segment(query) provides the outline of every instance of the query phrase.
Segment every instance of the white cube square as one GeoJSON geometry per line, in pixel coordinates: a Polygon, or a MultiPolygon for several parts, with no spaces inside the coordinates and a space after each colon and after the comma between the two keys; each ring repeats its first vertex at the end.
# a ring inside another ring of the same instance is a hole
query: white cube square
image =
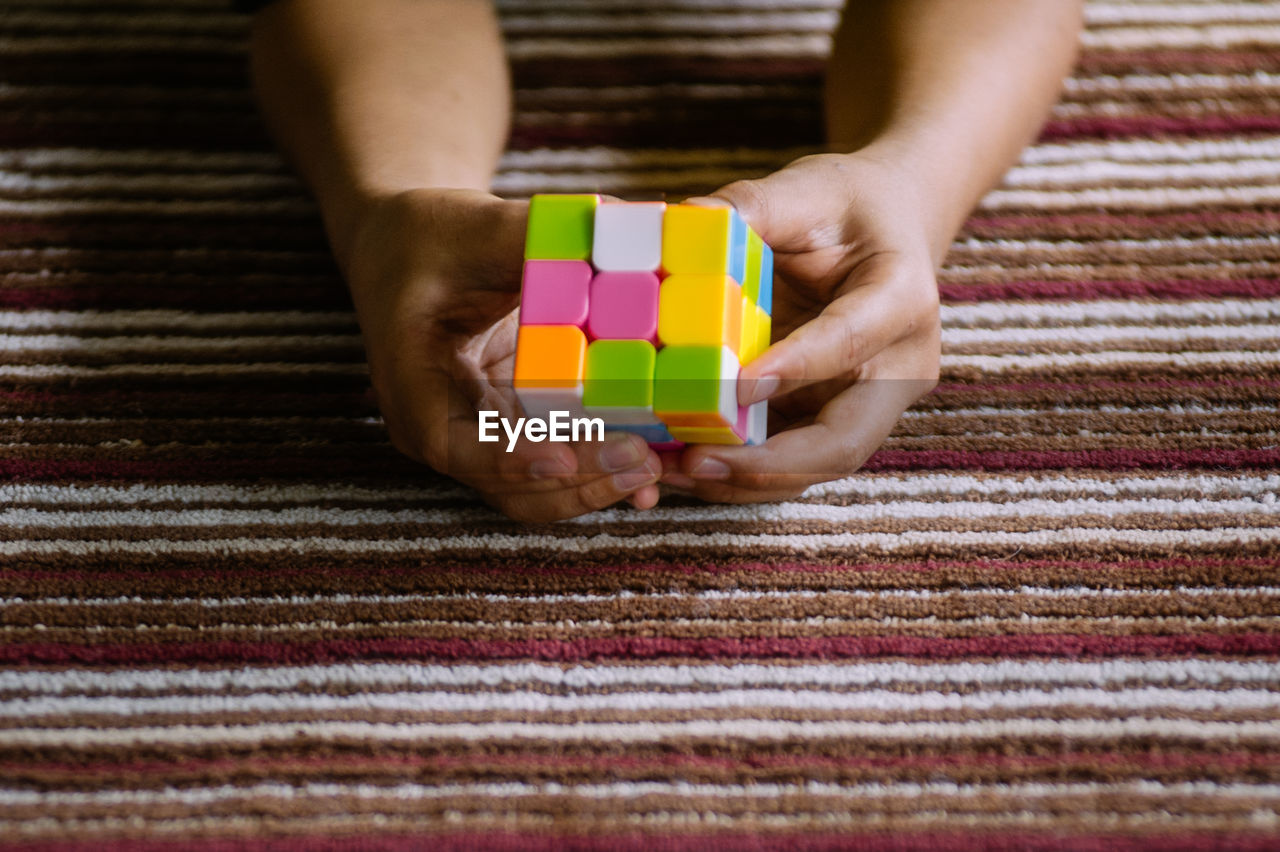
{"type": "Polygon", "coordinates": [[[737,423],[739,406],[737,400],[737,383],[740,370],[740,366],[735,353],[726,346],[721,346],[721,353],[719,388],[719,403],[718,412],[726,425],[732,426],[737,423]]]}
{"type": "Polygon", "coordinates": [[[641,271],[656,272],[661,264],[663,219],[667,205],[663,202],[608,202],[598,205],[595,212],[592,262],[599,271],[641,271]]]}
{"type": "Polygon", "coordinates": [[[565,411],[570,419],[587,416],[582,402],[583,390],[580,382],[576,387],[566,388],[516,388],[516,394],[526,417],[549,420],[552,411],[565,411]]]}
{"type": "Polygon", "coordinates": [[[651,407],[627,406],[586,406],[585,410],[587,417],[599,417],[609,426],[650,425],[662,422],[654,414],[651,407]]]}
{"type": "Polygon", "coordinates": [[[753,404],[747,409],[747,424],[745,441],[748,445],[757,446],[764,444],[767,439],[768,423],[768,401],[764,400],[753,404]]]}

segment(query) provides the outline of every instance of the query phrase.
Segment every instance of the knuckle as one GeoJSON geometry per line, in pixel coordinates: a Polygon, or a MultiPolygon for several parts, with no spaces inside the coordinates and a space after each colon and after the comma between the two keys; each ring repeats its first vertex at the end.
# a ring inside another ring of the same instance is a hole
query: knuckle
{"type": "Polygon", "coordinates": [[[924,397],[931,392],[938,386],[941,377],[940,362],[940,357],[938,352],[934,351],[926,363],[922,375],[922,385],[916,400],[924,397]]]}
{"type": "Polygon", "coordinates": [[[940,335],[940,302],[937,287],[933,278],[913,277],[910,281],[900,292],[904,307],[899,316],[900,325],[896,340],[934,337],[940,335]]]}
{"type": "Polygon", "coordinates": [[[897,289],[906,308],[901,312],[907,325],[906,331],[908,335],[920,332],[938,324],[940,315],[940,296],[935,276],[929,270],[917,271],[905,275],[897,289]]]}
{"type": "Polygon", "coordinates": [[[609,506],[623,499],[626,495],[617,490],[613,484],[612,477],[605,476],[576,488],[572,492],[575,511],[574,515],[586,514],[609,506]]]}
{"type": "Polygon", "coordinates": [[[837,325],[835,337],[835,350],[841,363],[849,368],[855,366],[866,360],[868,356],[869,338],[852,323],[847,320],[841,320],[837,325]]]}
{"type": "Polygon", "coordinates": [[[932,328],[940,324],[940,300],[936,284],[931,281],[928,286],[924,287],[916,300],[918,319],[922,325],[932,328]]]}

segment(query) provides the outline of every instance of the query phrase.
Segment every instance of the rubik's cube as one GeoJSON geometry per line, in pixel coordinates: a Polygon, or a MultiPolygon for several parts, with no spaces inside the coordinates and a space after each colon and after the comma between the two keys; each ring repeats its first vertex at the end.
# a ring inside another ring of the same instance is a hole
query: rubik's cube
{"type": "Polygon", "coordinates": [[[767,402],[738,406],[736,386],[739,369],[770,346],[773,252],[733,209],[658,202],[606,202],[594,195],[537,195],[530,202],[513,386],[527,416],[547,418],[552,410],[568,411],[572,417],[600,417],[608,429],[635,432],[659,449],[679,447],[682,443],[761,444],[767,433],[767,402]]]}

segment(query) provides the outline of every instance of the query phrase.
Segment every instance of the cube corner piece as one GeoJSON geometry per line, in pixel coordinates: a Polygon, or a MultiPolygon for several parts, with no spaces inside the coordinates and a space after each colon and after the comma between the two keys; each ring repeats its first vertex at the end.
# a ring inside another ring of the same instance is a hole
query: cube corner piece
{"type": "Polygon", "coordinates": [[[669,206],[664,217],[662,237],[662,267],[667,274],[729,275],[732,269],[731,256],[734,210],[729,207],[714,207],[686,204],[669,206]]]}
{"type": "Polygon", "coordinates": [[[582,194],[581,195],[535,195],[530,199],[525,244],[525,260],[588,260],[591,256],[594,237],[594,225],[595,211],[600,202],[599,196],[582,194]]]}

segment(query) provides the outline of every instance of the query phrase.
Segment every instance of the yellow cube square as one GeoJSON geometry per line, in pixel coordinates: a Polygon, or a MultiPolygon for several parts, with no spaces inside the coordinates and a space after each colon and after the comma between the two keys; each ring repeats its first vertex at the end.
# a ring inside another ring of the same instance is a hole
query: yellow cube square
{"type": "Polygon", "coordinates": [[[680,426],[670,425],[669,430],[672,437],[676,440],[691,444],[695,443],[733,445],[741,445],[745,441],[731,427],[725,426],[712,427],[708,426],[680,426]]]}
{"type": "Polygon", "coordinates": [[[754,305],[755,319],[754,324],[755,344],[753,348],[753,359],[768,349],[771,343],[771,315],[758,305],[754,305]]]}
{"type": "Polygon", "coordinates": [[[742,322],[742,290],[733,279],[723,275],[672,275],[662,282],[659,293],[658,335],[663,345],[690,346],[726,346],[736,356],[740,349],[742,322]]]}
{"type": "Polygon", "coordinates": [[[664,218],[662,238],[662,267],[669,274],[702,274],[723,276],[729,274],[729,251],[732,223],[732,209],[727,207],[706,207],[691,205],[673,205],[668,207],[664,218]]]}
{"type": "Polygon", "coordinates": [[[741,365],[745,366],[759,354],[756,349],[758,342],[758,336],[756,328],[757,316],[757,307],[744,293],[741,298],[741,323],[740,342],[737,354],[741,365]]]}

